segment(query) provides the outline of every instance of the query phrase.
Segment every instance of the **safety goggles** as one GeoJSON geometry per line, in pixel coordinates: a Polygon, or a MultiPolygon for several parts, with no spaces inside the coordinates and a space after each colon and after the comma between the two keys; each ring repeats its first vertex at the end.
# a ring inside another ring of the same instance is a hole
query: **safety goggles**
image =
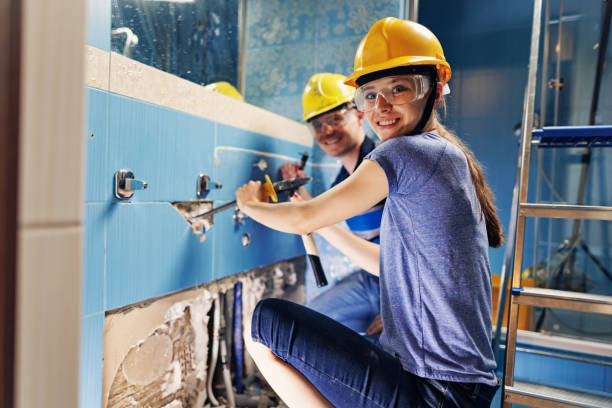
{"type": "Polygon", "coordinates": [[[340,110],[329,113],[311,120],[308,123],[312,130],[316,132],[320,132],[323,128],[324,124],[332,128],[337,128],[343,126],[346,122],[346,113],[355,107],[347,107],[340,110]]]}
{"type": "Polygon", "coordinates": [[[377,101],[379,95],[383,97],[387,103],[394,105],[398,105],[410,103],[420,100],[427,94],[431,86],[431,80],[427,75],[415,74],[413,75],[406,75],[386,77],[363,85],[356,90],[354,101],[357,108],[364,113],[375,109],[377,101]]]}

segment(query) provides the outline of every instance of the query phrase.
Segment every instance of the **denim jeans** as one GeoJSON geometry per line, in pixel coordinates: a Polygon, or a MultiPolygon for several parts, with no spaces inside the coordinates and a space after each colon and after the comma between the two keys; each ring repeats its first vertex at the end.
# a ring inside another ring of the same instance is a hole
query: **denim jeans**
{"type": "Polygon", "coordinates": [[[270,348],[273,353],[299,371],[337,408],[378,407],[422,407],[445,408],[449,407],[466,408],[489,407],[498,387],[474,383],[461,383],[435,380],[418,377],[403,370],[399,360],[345,326],[309,308],[282,299],[264,299],[255,307],[252,323],[252,339],[270,348]]]}
{"type": "Polygon", "coordinates": [[[310,301],[307,306],[312,309],[329,317],[339,322],[353,330],[359,333],[364,333],[376,315],[380,314],[379,289],[379,278],[365,271],[361,270],[353,273],[344,278],[334,286],[310,301]]]}

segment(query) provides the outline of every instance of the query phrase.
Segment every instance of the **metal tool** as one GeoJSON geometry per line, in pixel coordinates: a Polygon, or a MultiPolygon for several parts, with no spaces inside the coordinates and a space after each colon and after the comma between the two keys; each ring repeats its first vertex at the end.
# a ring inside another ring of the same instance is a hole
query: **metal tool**
{"type": "MultiPolygon", "coordinates": [[[[312,234],[301,235],[301,236],[309,261],[314,273],[317,287],[322,287],[328,284],[317,249],[316,243],[312,234]]],[[[303,152],[298,167],[301,171],[303,169],[309,157],[308,152],[303,152]]],[[[289,191],[290,195],[292,195],[294,191],[289,191]]]]}
{"type": "MultiPolygon", "coordinates": [[[[272,183],[268,176],[266,174],[266,181],[264,184],[264,190],[265,188],[267,198],[271,198],[274,202],[278,201],[276,193],[291,191],[295,190],[301,186],[306,184],[312,180],[310,177],[293,178],[272,183]]],[[[236,205],[236,200],[232,201],[201,214],[192,217],[191,220],[196,220],[208,218],[217,213],[233,207],[236,205]]]]}

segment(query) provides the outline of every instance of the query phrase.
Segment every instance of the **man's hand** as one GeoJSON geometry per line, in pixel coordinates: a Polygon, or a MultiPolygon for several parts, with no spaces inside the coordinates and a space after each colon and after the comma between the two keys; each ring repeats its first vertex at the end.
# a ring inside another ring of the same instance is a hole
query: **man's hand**
{"type": "Polygon", "coordinates": [[[383,327],[381,317],[379,313],[373,320],[368,328],[367,327],[366,333],[367,335],[371,335],[378,334],[382,331],[383,327]]]}
{"type": "Polygon", "coordinates": [[[290,179],[301,177],[307,177],[305,171],[299,168],[295,163],[291,162],[285,162],[281,168],[281,173],[283,180],[290,179]]]}

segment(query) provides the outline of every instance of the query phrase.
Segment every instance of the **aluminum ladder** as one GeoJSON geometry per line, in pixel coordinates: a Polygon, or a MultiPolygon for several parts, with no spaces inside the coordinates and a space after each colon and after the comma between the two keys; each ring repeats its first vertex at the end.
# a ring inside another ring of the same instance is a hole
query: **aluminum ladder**
{"type": "Polygon", "coordinates": [[[612,296],[606,296],[539,288],[521,288],[521,275],[526,217],[564,218],[578,220],[586,219],[612,221],[612,207],[577,205],[563,205],[527,203],[529,168],[532,141],[532,136],[536,136],[535,143],[542,143],[542,135],[552,137],[548,141],[552,147],[569,134],[569,139],[564,139],[568,143],[578,143],[576,147],[586,143],[588,148],[608,145],[611,135],[610,130],[592,128],[594,136],[599,137],[603,135],[604,139],[594,139],[587,136],[589,129],[547,128],[537,133],[532,132],[542,4],[542,0],[534,0],[534,6],[528,80],[524,100],[519,163],[520,168],[518,209],[514,247],[514,257],[510,295],[510,305],[506,343],[504,377],[502,395],[502,405],[507,408],[513,403],[535,407],[563,407],[608,408],[612,407],[612,397],[572,391],[543,385],[514,381],[514,373],[519,305],[525,305],[552,308],[558,308],[612,315],[612,296]]]}

